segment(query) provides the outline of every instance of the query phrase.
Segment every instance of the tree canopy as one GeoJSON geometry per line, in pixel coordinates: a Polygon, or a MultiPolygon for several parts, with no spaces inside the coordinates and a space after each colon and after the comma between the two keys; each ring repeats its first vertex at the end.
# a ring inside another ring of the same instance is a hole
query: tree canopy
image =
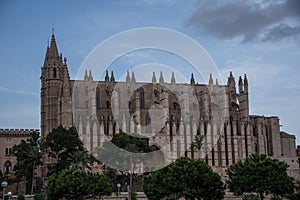
{"type": "Polygon", "coordinates": [[[148,199],[153,200],[158,200],[166,198],[177,198],[184,197],[187,199],[201,199],[208,200],[212,199],[216,200],[219,199],[223,199],[224,195],[224,185],[222,181],[220,176],[211,169],[206,163],[201,160],[196,160],[188,158],[182,157],[169,165],[158,170],[154,171],[149,175],[144,177],[143,182],[143,190],[148,198],[148,199]]]}
{"type": "Polygon", "coordinates": [[[39,133],[34,131],[30,138],[29,137],[26,141],[24,140],[21,141],[20,144],[16,145],[13,146],[12,151],[13,155],[16,156],[17,163],[16,164],[13,169],[15,173],[17,183],[25,177],[25,181],[30,184],[26,184],[26,193],[31,193],[33,181],[32,179],[34,174],[34,170],[36,166],[43,164],[41,160],[42,152],[41,154],[40,148],[39,137],[39,133]]]}
{"type": "Polygon", "coordinates": [[[102,161],[104,164],[114,168],[120,171],[131,171],[133,166],[141,162],[145,159],[150,159],[144,153],[148,153],[157,150],[154,146],[149,146],[149,138],[146,138],[138,136],[136,137],[133,135],[122,132],[114,135],[111,141],[105,141],[102,146],[102,147],[97,149],[96,152],[98,160],[102,161]]]}
{"type": "Polygon", "coordinates": [[[82,142],[79,137],[79,136],[75,127],[70,127],[72,128],[67,129],[62,126],[60,126],[52,130],[47,136],[43,142],[43,147],[48,156],[55,160],[54,166],[50,166],[49,173],[50,175],[54,173],[58,173],[64,169],[68,168],[72,165],[77,167],[80,165],[85,166],[85,163],[80,162],[82,161],[86,162],[88,157],[89,157],[87,151],[86,151],[82,142]],[[78,160],[81,155],[81,161],[78,160]],[[73,160],[76,163],[72,163],[73,160]]]}
{"type": "Polygon", "coordinates": [[[113,188],[108,179],[105,175],[97,173],[86,172],[81,170],[72,168],[73,169],[66,169],[62,171],[58,174],[54,174],[50,177],[46,191],[47,197],[49,200],[66,199],[70,199],[79,200],[87,198],[91,198],[100,197],[104,195],[110,195],[113,188]]]}
{"type": "Polygon", "coordinates": [[[293,178],[288,176],[286,172],[288,167],[286,163],[276,159],[272,159],[264,155],[255,155],[257,154],[248,156],[244,161],[239,161],[231,166],[227,169],[228,179],[227,184],[230,191],[237,195],[241,195],[244,193],[249,193],[253,192],[259,194],[261,199],[264,199],[264,196],[271,193],[276,197],[285,195],[283,194],[293,193],[294,185],[293,178]]]}

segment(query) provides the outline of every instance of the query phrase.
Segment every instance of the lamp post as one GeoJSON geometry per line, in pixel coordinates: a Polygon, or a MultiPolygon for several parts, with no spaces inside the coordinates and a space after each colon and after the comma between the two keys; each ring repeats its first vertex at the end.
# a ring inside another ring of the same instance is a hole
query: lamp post
{"type": "Polygon", "coordinates": [[[3,200],[5,199],[5,190],[8,185],[8,182],[7,181],[3,181],[1,184],[1,185],[3,188],[3,194],[2,197],[3,195],[3,200]]]}
{"type": "Polygon", "coordinates": [[[7,193],[8,199],[9,200],[11,200],[12,193],[10,192],[7,193]]]}
{"type": "Polygon", "coordinates": [[[119,183],[117,184],[118,192],[118,199],[120,199],[120,190],[121,184],[119,183]]]}

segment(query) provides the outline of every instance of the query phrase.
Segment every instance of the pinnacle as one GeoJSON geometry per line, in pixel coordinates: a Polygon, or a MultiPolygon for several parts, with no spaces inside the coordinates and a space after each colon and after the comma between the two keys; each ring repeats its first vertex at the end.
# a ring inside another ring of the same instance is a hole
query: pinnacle
{"type": "Polygon", "coordinates": [[[58,47],[57,49],[56,40],[54,34],[55,33],[52,33],[51,44],[50,42],[50,47],[47,48],[47,50],[46,57],[49,58],[59,58],[58,47]]]}

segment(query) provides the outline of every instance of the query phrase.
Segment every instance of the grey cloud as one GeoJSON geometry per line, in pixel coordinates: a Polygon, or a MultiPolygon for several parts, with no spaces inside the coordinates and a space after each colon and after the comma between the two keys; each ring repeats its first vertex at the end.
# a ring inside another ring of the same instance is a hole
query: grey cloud
{"type": "Polygon", "coordinates": [[[300,26],[292,27],[287,24],[283,23],[281,24],[279,24],[267,30],[267,32],[264,37],[263,39],[266,40],[270,40],[274,41],[275,40],[279,40],[282,38],[289,37],[293,39],[298,39],[300,35],[300,26]]]}
{"type": "Polygon", "coordinates": [[[239,0],[235,1],[231,1],[224,3],[224,1],[210,1],[211,3],[204,1],[197,4],[197,8],[188,20],[186,25],[194,28],[201,33],[209,34],[222,39],[228,39],[239,38],[244,42],[250,41],[254,39],[270,40],[273,39],[282,39],[299,35],[299,24],[293,26],[289,23],[300,19],[300,0],[294,0],[279,1],[271,0],[251,1],[249,0],[239,0]]]}

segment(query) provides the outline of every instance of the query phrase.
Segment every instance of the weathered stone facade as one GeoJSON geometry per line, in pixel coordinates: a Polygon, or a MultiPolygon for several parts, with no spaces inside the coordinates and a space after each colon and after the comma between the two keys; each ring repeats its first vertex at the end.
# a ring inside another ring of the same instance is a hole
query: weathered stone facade
{"type": "Polygon", "coordinates": [[[35,132],[39,132],[39,130],[29,129],[0,129],[0,152],[2,152],[0,155],[0,161],[1,171],[4,175],[8,175],[12,174],[13,170],[14,165],[15,166],[16,162],[16,158],[12,153],[12,147],[15,145],[19,144],[23,140],[27,141],[26,140],[31,137],[31,135],[35,132]]]}
{"type": "Polygon", "coordinates": [[[41,134],[43,138],[53,129],[60,125],[67,127],[75,125],[88,151],[92,151],[103,143],[106,138],[110,138],[121,131],[131,133],[137,133],[149,137],[151,144],[161,148],[164,161],[171,161],[179,156],[202,157],[216,171],[225,176],[225,168],[253,153],[264,154],[293,163],[296,159],[295,136],[280,132],[279,119],[275,117],[255,116],[249,114],[249,96],[248,81],[246,75],[239,77],[237,92],[235,78],[231,72],[226,85],[219,85],[218,80],[214,81],[211,75],[208,85],[195,83],[193,73],[189,84],[177,84],[173,73],[170,83],[165,82],[162,73],[157,81],[154,72],[150,83],[137,83],[133,72],[127,72],[126,82],[117,82],[112,71],[110,77],[107,71],[104,81],[94,81],[91,71],[85,73],[83,80],[70,80],[66,61],[58,51],[54,35],[52,35],[52,41],[47,50],[44,64],[42,68],[41,83],[41,134]],[[191,151],[190,147],[196,135],[204,135],[206,139],[201,153],[191,151]],[[205,148],[209,150],[206,154],[205,148]]]}

